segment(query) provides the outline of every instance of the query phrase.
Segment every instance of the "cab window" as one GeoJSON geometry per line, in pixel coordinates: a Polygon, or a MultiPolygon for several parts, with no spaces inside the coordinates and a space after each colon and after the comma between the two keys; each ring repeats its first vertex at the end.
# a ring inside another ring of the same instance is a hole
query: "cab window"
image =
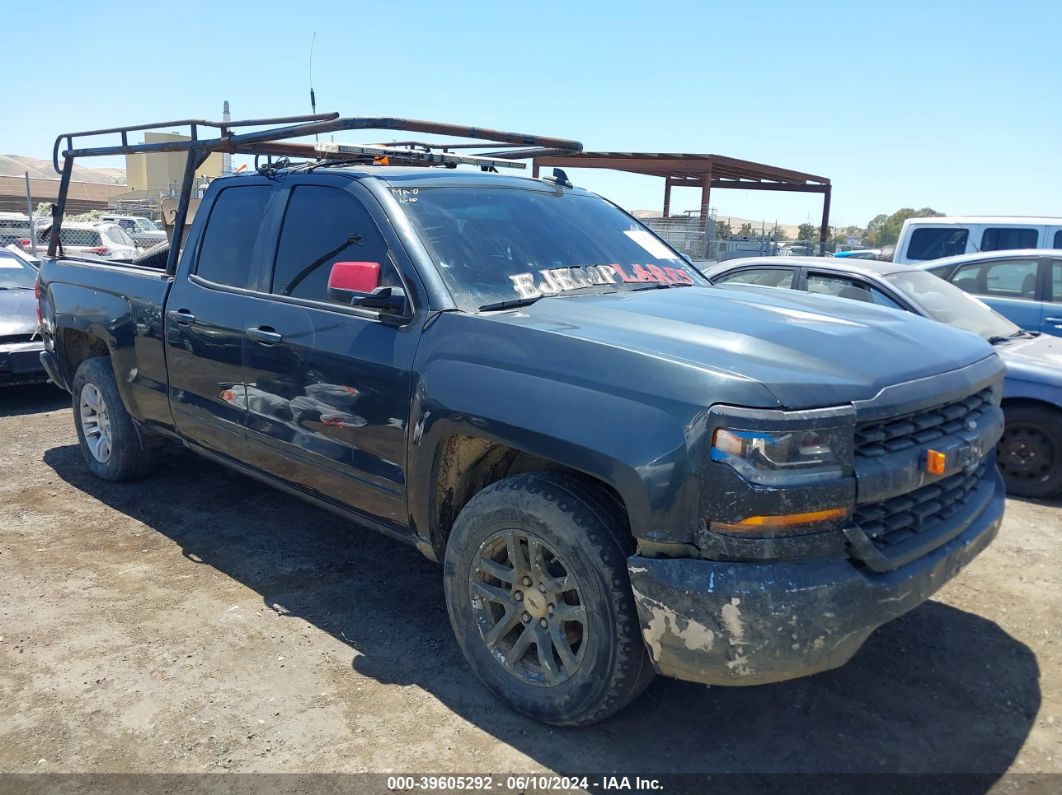
{"type": "Polygon", "coordinates": [[[1053,302],[1062,303],[1062,260],[1052,260],[1051,269],[1051,299],[1053,302]]]}
{"type": "Polygon", "coordinates": [[[866,302],[897,309],[904,308],[879,289],[863,281],[828,274],[816,273],[809,273],[807,279],[807,290],[811,293],[827,295],[866,302]]]}
{"type": "Polygon", "coordinates": [[[1014,259],[964,265],[957,269],[952,279],[954,284],[967,292],[998,297],[1035,300],[1038,268],[1038,259],[1014,259]]]}
{"type": "Polygon", "coordinates": [[[765,268],[763,269],[748,269],[725,275],[713,281],[717,284],[746,284],[790,289],[793,285],[794,270],[786,268],[765,268]]]}
{"type": "Polygon", "coordinates": [[[301,185],[293,189],[284,218],[270,290],[274,294],[330,303],[327,286],[332,265],[338,261],[378,262],[381,266],[381,286],[400,286],[398,275],[388,255],[388,247],[371,216],[361,203],[347,192],[331,187],[301,185]]]}
{"type": "Polygon", "coordinates": [[[263,217],[271,192],[270,187],[263,185],[228,187],[220,192],[210,213],[199,255],[195,274],[214,283],[247,289],[252,271],[252,257],[263,217]]]}

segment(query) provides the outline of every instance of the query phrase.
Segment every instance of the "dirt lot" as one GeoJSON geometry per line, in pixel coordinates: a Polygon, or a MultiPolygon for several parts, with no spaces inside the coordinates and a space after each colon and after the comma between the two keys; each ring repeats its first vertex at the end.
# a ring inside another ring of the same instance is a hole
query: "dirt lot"
{"type": "Polygon", "coordinates": [[[1062,506],[1011,501],[999,540],[932,601],[879,631],[847,667],[801,681],[749,689],[710,688],[658,679],[634,706],[602,725],[578,731],[549,729],[512,713],[481,688],[461,659],[447,622],[439,570],[413,550],[178,450],[156,476],[133,484],[108,484],[89,477],[80,456],[65,395],[47,387],[0,392],[0,771],[235,771],[564,772],[733,772],[737,771],[1062,773],[1062,506]]]}

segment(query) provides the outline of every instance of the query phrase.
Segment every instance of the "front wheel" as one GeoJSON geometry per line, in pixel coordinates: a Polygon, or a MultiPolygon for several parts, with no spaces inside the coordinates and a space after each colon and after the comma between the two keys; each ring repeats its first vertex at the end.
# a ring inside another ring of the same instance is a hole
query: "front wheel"
{"type": "Polygon", "coordinates": [[[76,372],[73,382],[73,409],[76,429],[82,452],[89,469],[100,478],[113,481],[125,480],[145,474],[155,467],[158,451],[143,446],[130,417],[121,400],[109,357],[95,357],[83,361],[76,372]]]}
{"type": "Polygon", "coordinates": [[[1046,407],[1031,405],[1016,405],[1005,410],[1005,430],[998,448],[998,462],[1009,493],[1019,496],[1041,499],[1051,497],[1062,492],[1062,413],[1046,407]]]}
{"type": "Polygon", "coordinates": [[[615,501],[583,480],[556,474],[523,474],[495,483],[473,497],[459,515],[448,542],[444,566],[447,607],[457,640],[470,666],[488,688],[525,715],[556,725],[585,725],[604,719],[634,700],[650,681],[654,673],[643,643],[627,572],[630,537],[615,501]]]}

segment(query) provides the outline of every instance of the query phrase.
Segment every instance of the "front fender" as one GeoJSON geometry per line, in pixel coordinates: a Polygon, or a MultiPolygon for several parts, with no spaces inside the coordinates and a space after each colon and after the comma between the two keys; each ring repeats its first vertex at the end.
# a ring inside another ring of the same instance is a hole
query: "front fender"
{"type": "Polygon", "coordinates": [[[700,409],[693,417],[681,418],[652,405],[532,373],[498,369],[485,364],[449,360],[421,371],[416,382],[412,409],[409,459],[415,474],[410,483],[410,510],[412,523],[423,540],[430,535],[434,465],[444,441],[452,434],[464,435],[513,448],[584,473],[611,486],[624,501],[634,536],[667,541],[692,540],[699,508],[696,481],[691,475],[691,447],[703,434],[706,410],[700,409]]]}

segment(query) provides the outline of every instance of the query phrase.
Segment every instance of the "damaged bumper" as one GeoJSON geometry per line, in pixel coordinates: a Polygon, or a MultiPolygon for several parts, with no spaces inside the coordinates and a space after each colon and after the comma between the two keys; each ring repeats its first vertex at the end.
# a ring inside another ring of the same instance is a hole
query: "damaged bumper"
{"type": "Polygon", "coordinates": [[[1004,486],[998,472],[992,471],[993,491],[987,505],[959,535],[923,556],[893,571],[876,573],[845,558],[755,563],[629,557],[628,567],[647,647],[658,673],[683,680],[720,685],[750,685],[787,680],[838,667],[848,661],[876,628],[920,605],[984,549],[997,534],[1003,514],[1004,486]]]}

